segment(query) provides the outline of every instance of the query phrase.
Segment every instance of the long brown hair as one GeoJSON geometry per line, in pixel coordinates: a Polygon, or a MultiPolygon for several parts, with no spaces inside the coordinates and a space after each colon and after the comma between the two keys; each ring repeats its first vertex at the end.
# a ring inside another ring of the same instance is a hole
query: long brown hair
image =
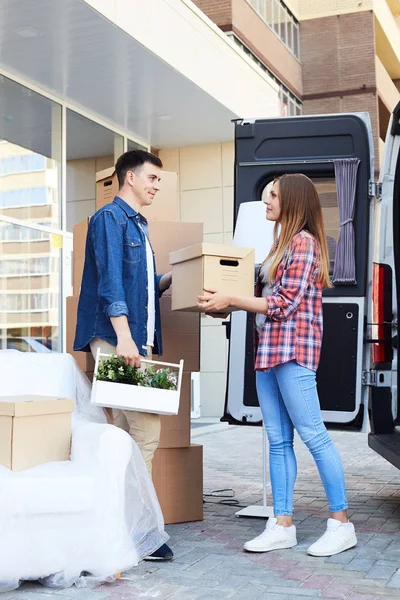
{"type": "Polygon", "coordinates": [[[332,287],[329,276],[329,259],[321,205],[319,196],[315,186],[309,178],[302,174],[286,174],[275,179],[274,183],[279,182],[280,207],[281,211],[279,219],[275,224],[274,231],[274,243],[268,257],[272,259],[269,276],[271,280],[275,279],[278,267],[287,249],[290,245],[293,237],[301,231],[306,229],[315,239],[319,247],[318,260],[319,280],[324,288],[332,287]],[[280,233],[278,233],[280,225],[280,233]]]}

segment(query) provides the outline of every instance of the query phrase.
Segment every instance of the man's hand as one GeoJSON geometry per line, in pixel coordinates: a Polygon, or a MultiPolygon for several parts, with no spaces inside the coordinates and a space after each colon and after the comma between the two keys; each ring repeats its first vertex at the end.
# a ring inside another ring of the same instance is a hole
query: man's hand
{"type": "Polygon", "coordinates": [[[202,296],[198,296],[198,307],[205,311],[207,315],[209,313],[214,316],[215,313],[220,312],[232,305],[231,304],[231,299],[227,296],[222,295],[214,290],[204,290],[210,295],[202,296]]]}
{"type": "Polygon", "coordinates": [[[168,272],[161,277],[159,285],[160,291],[162,293],[166,291],[171,286],[172,282],[172,272],[168,272]]]}
{"type": "Polygon", "coordinates": [[[124,336],[118,337],[117,347],[116,350],[117,356],[124,356],[127,364],[140,369],[141,364],[141,360],[138,349],[135,343],[130,335],[128,336],[124,336]]]}

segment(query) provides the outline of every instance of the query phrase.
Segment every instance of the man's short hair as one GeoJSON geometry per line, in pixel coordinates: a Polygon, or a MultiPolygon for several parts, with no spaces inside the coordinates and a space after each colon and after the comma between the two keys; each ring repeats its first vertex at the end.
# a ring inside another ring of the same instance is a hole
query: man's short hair
{"type": "Polygon", "coordinates": [[[119,157],[115,166],[120,189],[124,185],[127,172],[130,171],[135,171],[141,168],[145,163],[149,163],[160,168],[163,166],[162,162],[159,158],[144,150],[132,150],[126,152],[119,157]]]}

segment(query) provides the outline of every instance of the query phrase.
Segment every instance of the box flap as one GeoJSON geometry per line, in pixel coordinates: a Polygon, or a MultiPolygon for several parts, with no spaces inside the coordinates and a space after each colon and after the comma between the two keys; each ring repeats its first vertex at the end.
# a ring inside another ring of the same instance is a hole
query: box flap
{"type": "Polygon", "coordinates": [[[15,417],[65,413],[73,412],[75,407],[75,399],[28,395],[20,396],[0,396],[0,415],[7,416],[15,416],[15,417]]]}
{"type": "Polygon", "coordinates": [[[230,259],[245,259],[249,254],[254,253],[254,249],[227,245],[207,243],[201,243],[170,253],[170,263],[171,265],[191,260],[203,256],[217,256],[230,259]]]}
{"type": "Polygon", "coordinates": [[[115,167],[111,167],[106,169],[105,169],[96,173],[96,183],[104,179],[106,179],[112,176],[115,172],[115,167]]]}

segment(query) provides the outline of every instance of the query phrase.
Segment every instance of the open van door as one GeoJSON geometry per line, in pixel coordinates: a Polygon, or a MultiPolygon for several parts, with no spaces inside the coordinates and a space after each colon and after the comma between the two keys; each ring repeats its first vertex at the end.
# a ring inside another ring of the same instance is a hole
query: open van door
{"type": "MultiPolygon", "coordinates": [[[[335,162],[339,159],[359,159],[355,192],[355,204],[353,221],[355,244],[355,279],[353,283],[337,285],[323,294],[324,332],[320,365],[316,376],[323,418],[328,425],[344,428],[361,429],[365,422],[370,376],[370,344],[365,340],[369,313],[369,288],[372,260],[370,238],[371,206],[373,167],[373,147],[371,126],[368,113],[255,120],[239,120],[235,122],[235,242],[244,245],[243,233],[237,238],[236,231],[249,232],[249,243],[257,250],[266,243],[262,236],[271,236],[266,222],[265,232],[244,223],[247,213],[254,212],[255,208],[246,212],[246,205],[260,205],[267,185],[279,174],[300,172],[311,178],[317,186],[322,204],[332,270],[335,264],[336,249],[340,228],[337,188],[335,178],[335,162]]],[[[253,316],[239,311],[231,316],[227,392],[223,420],[237,424],[260,424],[261,414],[257,399],[253,363],[253,316]]]]}
{"type": "Polygon", "coordinates": [[[394,110],[389,125],[382,168],[380,176],[380,182],[377,186],[377,196],[374,201],[374,219],[375,225],[372,286],[371,294],[372,298],[371,309],[369,321],[373,324],[371,328],[372,356],[372,369],[373,377],[371,382],[369,408],[371,431],[368,438],[370,447],[400,469],[400,444],[398,382],[398,322],[400,290],[400,102],[394,110]]]}

